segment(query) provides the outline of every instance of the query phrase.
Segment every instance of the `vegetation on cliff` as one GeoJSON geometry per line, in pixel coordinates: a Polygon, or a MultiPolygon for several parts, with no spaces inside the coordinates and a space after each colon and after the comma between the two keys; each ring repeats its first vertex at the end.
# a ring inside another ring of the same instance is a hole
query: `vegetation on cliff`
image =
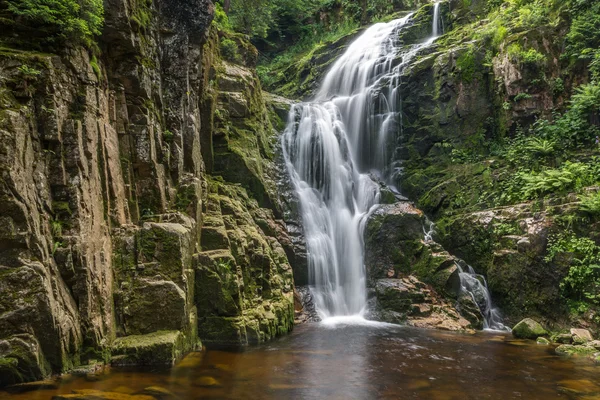
{"type": "Polygon", "coordinates": [[[94,38],[100,35],[104,21],[104,4],[102,0],[2,0],[0,4],[0,23],[14,35],[3,35],[8,42],[21,47],[32,47],[39,50],[45,48],[58,49],[66,44],[73,45],[83,44],[87,47],[93,46],[94,38]]]}

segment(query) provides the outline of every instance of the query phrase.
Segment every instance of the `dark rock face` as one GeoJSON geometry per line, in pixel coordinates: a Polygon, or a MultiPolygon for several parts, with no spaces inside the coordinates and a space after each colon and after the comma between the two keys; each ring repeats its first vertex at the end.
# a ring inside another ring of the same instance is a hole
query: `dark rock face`
{"type": "Polygon", "coordinates": [[[368,284],[373,290],[376,300],[376,310],[374,317],[393,322],[405,322],[417,326],[456,330],[479,328],[484,324],[478,307],[471,298],[462,295],[460,278],[456,259],[435,242],[425,239],[425,216],[409,202],[400,202],[393,204],[380,206],[370,217],[365,232],[365,265],[367,270],[368,284]]]}
{"type": "Polygon", "coordinates": [[[242,345],[268,340],[291,330],[293,323],[293,278],[288,256],[296,256],[292,241],[286,233],[274,173],[273,126],[254,70],[226,62],[219,55],[217,33],[210,29],[214,6],[210,0],[162,0],[154,3],[107,0],[105,32],[99,42],[102,53],[97,61],[81,48],[67,49],[60,55],[5,50],[0,57],[0,113],[0,241],[0,372],[2,384],[16,383],[66,371],[95,359],[108,361],[112,353],[117,364],[173,363],[201,342],[242,345]],[[23,64],[40,73],[27,77],[19,70],[23,64]]]}

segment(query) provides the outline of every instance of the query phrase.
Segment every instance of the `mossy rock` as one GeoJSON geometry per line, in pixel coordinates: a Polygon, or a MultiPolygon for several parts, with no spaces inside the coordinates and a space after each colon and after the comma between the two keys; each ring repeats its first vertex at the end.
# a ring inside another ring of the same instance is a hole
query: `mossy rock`
{"type": "Polygon", "coordinates": [[[19,371],[18,367],[19,363],[18,359],[10,357],[0,357],[0,376],[2,379],[0,383],[0,387],[7,385],[17,384],[25,381],[23,374],[19,371]]]}
{"type": "Polygon", "coordinates": [[[539,345],[549,345],[550,343],[551,342],[547,339],[543,337],[539,337],[536,339],[536,343],[539,345]]]}
{"type": "Polygon", "coordinates": [[[556,354],[564,356],[589,356],[593,355],[598,352],[595,348],[591,346],[571,345],[564,344],[559,346],[555,349],[556,354]]]}
{"type": "Polygon", "coordinates": [[[530,339],[534,340],[542,336],[546,336],[548,333],[542,326],[541,324],[529,318],[526,318],[513,327],[512,332],[513,336],[517,338],[526,339],[530,339]]]}
{"type": "Polygon", "coordinates": [[[112,365],[173,365],[179,360],[188,352],[192,350],[187,343],[185,336],[180,331],[161,331],[144,335],[135,335],[117,338],[113,344],[112,351],[113,354],[112,365]]]}

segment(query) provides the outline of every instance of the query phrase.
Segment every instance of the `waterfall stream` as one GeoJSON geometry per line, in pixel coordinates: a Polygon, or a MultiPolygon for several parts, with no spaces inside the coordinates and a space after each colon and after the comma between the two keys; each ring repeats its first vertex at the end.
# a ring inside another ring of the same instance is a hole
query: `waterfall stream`
{"type": "Polygon", "coordinates": [[[511,330],[503,324],[499,310],[494,307],[492,302],[490,293],[484,276],[477,274],[473,268],[469,265],[457,263],[462,288],[461,289],[470,296],[477,305],[484,319],[484,329],[490,330],[507,331],[511,330]]]}
{"type": "Polygon", "coordinates": [[[394,170],[392,164],[393,152],[396,147],[396,136],[401,127],[400,103],[398,90],[402,73],[421,50],[432,45],[440,31],[439,4],[435,4],[431,38],[421,43],[404,46],[398,38],[400,31],[410,26],[412,15],[386,23],[378,23],[368,29],[349,46],[347,51],[332,65],[313,101],[292,106],[282,142],[284,157],[299,201],[307,247],[310,285],[317,311],[322,319],[337,316],[361,316],[365,311],[367,301],[363,235],[367,219],[378,203],[380,195],[376,178],[392,186],[394,170]]]}

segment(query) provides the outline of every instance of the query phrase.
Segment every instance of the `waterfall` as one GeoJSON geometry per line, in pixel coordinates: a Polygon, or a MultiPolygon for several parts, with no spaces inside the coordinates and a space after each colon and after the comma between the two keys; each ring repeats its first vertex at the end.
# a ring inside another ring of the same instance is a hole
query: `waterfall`
{"type": "Polygon", "coordinates": [[[434,5],[433,21],[432,26],[432,35],[433,37],[437,37],[442,33],[443,33],[442,21],[439,15],[439,11],[440,3],[437,1],[434,5]]]}
{"type": "MultiPolygon", "coordinates": [[[[363,315],[367,301],[363,235],[367,219],[380,200],[378,179],[392,186],[394,172],[392,162],[397,133],[401,130],[401,119],[399,89],[401,74],[419,52],[433,43],[435,36],[422,43],[403,46],[398,39],[399,32],[410,25],[411,15],[388,23],[378,23],[368,29],[348,47],[347,51],[334,63],[313,100],[292,106],[282,140],[284,158],[299,201],[307,247],[310,288],[320,317],[363,315]]],[[[433,31],[438,32],[438,7],[436,3],[433,31]]]]}
{"type": "Polygon", "coordinates": [[[456,263],[459,271],[461,286],[461,290],[469,295],[477,305],[484,319],[484,329],[491,330],[505,331],[510,330],[502,323],[502,319],[499,312],[493,305],[485,277],[476,273],[470,265],[456,263]]]}

